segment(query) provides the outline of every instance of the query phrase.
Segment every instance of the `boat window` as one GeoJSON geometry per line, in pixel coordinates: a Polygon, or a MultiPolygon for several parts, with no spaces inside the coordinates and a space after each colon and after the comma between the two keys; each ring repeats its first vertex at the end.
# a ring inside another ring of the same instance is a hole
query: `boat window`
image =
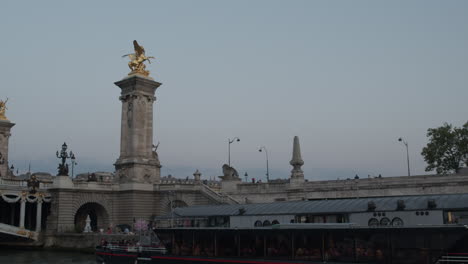
{"type": "Polygon", "coordinates": [[[387,237],[382,233],[378,233],[378,231],[371,232],[361,232],[356,234],[355,243],[356,247],[355,250],[356,258],[359,263],[385,263],[386,257],[387,237]]]}
{"type": "Polygon", "coordinates": [[[266,220],[263,222],[263,226],[271,226],[271,225],[270,221],[266,220]]]}
{"type": "Polygon", "coordinates": [[[324,247],[325,251],[325,255],[328,256],[328,261],[333,262],[342,262],[351,263],[354,259],[354,235],[350,233],[342,232],[332,232],[334,233],[327,234],[325,238],[325,245],[324,247]]]}
{"type": "Polygon", "coordinates": [[[372,227],[380,225],[379,224],[379,220],[375,218],[371,218],[368,222],[368,226],[372,226],[372,227]]]}
{"type": "Polygon", "coordinates": [[[392,223],[391,221],[392,226],[403,226],[404,224],[402,219],[397,217],[395,217],[394,219],[393,217],[392,223]]]}
{"type": "Polygon", "coordinates": [[[294,234],[294,258],[297,260],[303,260],[322,261],[322,235],[320,232],[308,230],[302,230],[294,234]]]}
{"type": "Polygon", "coordinates": [[[445,223],[450,224],[468,224],[468,211],[449,211],[444,213],[444,219],[445,223]]]}
{"type": "Polygon", "coordinates": [[[380,220],[380,225],[382,226],[386,226],[390,225],[390,221],[391,222],[389,218],[385,217],[380,220]]]}
{"type": "Polygon", "coordinates": [[[261,221],[259,220],[257,220],[254,225],[256,227],[262,227],[263,225],[261,221]]]}

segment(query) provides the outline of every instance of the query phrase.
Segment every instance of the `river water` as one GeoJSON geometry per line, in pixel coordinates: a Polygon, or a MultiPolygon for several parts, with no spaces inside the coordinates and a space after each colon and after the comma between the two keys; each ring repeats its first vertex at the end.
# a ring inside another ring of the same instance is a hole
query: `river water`
{"type": "Polygon", "coordinates": [[[88,253],[69,252],[59,251],[44,250],[30,249],[10,249],[0,248],[0,264],[21,264],[25,263],[30,264],[90,264],[96,264],[94,254],[88,253]]]}

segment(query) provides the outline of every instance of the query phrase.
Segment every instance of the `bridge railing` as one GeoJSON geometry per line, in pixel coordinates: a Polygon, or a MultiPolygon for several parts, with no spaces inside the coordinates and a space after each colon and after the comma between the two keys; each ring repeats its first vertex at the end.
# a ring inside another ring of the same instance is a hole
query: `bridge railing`
{"type": "Polygon", "coordinates": [[[202,187],[201,190],[203,193],[209,196],[215,200],[221,202],[221,203],[234,204],[239,204],[239,202],[233,198],[228,195],[224,194],[219,194],[221,193],[216,192],[206,185],[204,184],[199,185],[202,187]]]}
{"type": "MultiPolygon", "coordinates": [[[[0,185],[10,186],[27,187],[27,180],[11,179],[1,179],[0,177],[0,185]]],[[[40,182],[39,189],[46,189],[52,187],[52,182],[40,182]]]]}

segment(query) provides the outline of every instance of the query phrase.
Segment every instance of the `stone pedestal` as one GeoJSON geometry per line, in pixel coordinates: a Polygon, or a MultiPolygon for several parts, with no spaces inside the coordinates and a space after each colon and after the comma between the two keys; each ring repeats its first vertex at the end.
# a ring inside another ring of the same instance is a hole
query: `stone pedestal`
{"type": "Polygon", "coordinates": [[[8,152],[9,138],[11,135],[10,131],[11,129],[15,124],[7,120],[0,120],[0,151],[2,158],[1,156],[0,163],[0,177],[5,178],[10,177],[9,173],[8,156],[8,152]]]}
{"type": "Polygon", "coordinates": [[[120,100],[122,101],[121,126],[121,134],[120,155],[115,164],[116,172],[116,180],[122,183],[132,182],[141,183],[154,183],[159,181],[160,177],[160,163],[155,149],[153,152],[153,104],[156,99],[154,95],[156,90],[161,84],[147,77],[137,75],[133,75],[115,83],[121,90],[120,100]]]}
{"type": "Polygon", "coordinates": [[[60,188],[70,189],[74,187],[73,182],[69,176],[65,175],[60,175],[53,178],[53,187],[55,188],[62,189],[60,188]]]}
{"type": "Polygon", "coordinates": [[[237,185],[243,182],[238,178],[234,178],[232,179],[226,180],[222,180],[221,183],[221,188],[224,193],[233,193],[237,192],[237,185]]]}

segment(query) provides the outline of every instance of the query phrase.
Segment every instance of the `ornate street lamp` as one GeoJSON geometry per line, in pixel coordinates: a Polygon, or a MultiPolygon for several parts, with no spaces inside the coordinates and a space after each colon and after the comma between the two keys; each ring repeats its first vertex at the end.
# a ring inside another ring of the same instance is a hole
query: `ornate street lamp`
{"type": "Polygon", "coordinates": [[[398,140],[398,141],[403,143],[405,145],[407,154],[407,162],[408,172],[408,176],[410,176],[410,168],[409,155],[408,146],[408,142],[404,140],[404,139],[400,137],[398,140]]]}
{"type": "Polygon", "coordinates": [[[241,140],[237,137],[234,137],[232,140],[228,138],[228,165],[231,166],[230,159],[230,146],[233,142],[237,141],[238,142],[241,140]]]}
{"type": "Polygon", "coordinates": [[[58,174],[57,176],[63,175],[64,176],[68,176],[68,170],[69,172],[68,165],[66,162],[67,159],[72,157],[73,156],[74,158],[74,155],[71,150],[69,155],[67,152],[67,149],[68,147],[66,143],[64,143],[60,152],[58,150],[56,153],[57,158],[61,159],[61,163],[59,163],[58,170],[58,174]]]}
{"type": "Polygon", "coordinates": [[[5,161],[1,152],[0,153],[0,165],[2,165],[6,162],[5,161]]]}
{"type": "Polygon", "coordinates": [[[266,155],[266,170],[267,182],[269,182],[269,171],[268,158],[268,154],[267,150],[265,146],[263,146],[259,148],[259,152],[263,152],[261,151],[264,150],[266,155]]]}

